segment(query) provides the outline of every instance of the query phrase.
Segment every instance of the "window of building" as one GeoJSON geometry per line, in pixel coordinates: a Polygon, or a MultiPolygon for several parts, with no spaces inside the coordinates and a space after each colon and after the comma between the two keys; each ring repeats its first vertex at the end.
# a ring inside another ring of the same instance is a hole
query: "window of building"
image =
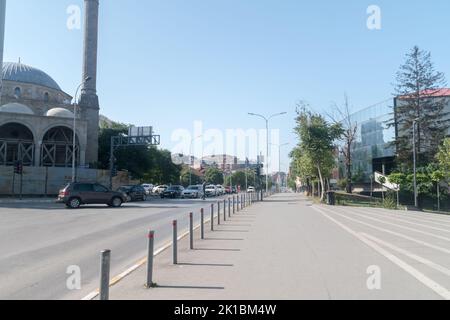
{"type": "Polygon", "coordinates": [[[21,96],[21,89],[18,87],[17,86],[14,90],[14,94],[16,98],[20,98],[21,96]]]}

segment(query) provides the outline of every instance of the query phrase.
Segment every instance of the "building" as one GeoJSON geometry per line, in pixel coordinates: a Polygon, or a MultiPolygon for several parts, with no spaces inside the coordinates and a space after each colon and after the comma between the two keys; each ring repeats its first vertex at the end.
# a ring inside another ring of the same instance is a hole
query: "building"
{"type": "MultiPolygon", "coordinates": [[[[398,96],[394,98],[393,103],[389,100],[376,104],[351,115],[351,122],[357,124],[357,133],[356,140],[353,145],[352,158],[352,170],[354,179],[356,183],[366,184],[371,182],[371,176],[376,172],[390,174],[394,168],[397,151],[394,142],[397,137],[407,135],[412,144],[412,130],[406,131],[402,129],[401,120],[398,116],[396,111],[398,107],[405,103],[407,97],[398,96]],[[395,119],[395,125],[390,127],[386,124],[395,119]]],[[[428,95],[428,98],[444,105],[443,120],[450,120],[450,89],[444,88],[434,91],[428,95]]],[[[339,174],[340,178],[345,178],[345,168],[343,156],[340,154],[339,174]]],[[[450,127],[447,134],[450,136],[450,127]]],[[[427,97],[427,92],[423,94],[427,97]]]]}
{"type": "MultiPolygon", "coordinates": [[[[386,124],[393,116],[393,108],[390,100],[385,101],[369,107],[351,115],[351,122],[357,125],[357,132],[355,141],[352,147],[352,169],[353,177],[356,183],[370,183],[371,177],[375,171],[389,173],[393,169],[395,156],[396,153],[395,148],[391,143],[395,138],[395,128],[388,128],[386,124]]],[[[339,177],[342,179],[346,177],[345,162],[343,156],[339,154],[339,177]]]]}
{"type": "MultiPolygon", "coordinates": [[[[11,62],[2,63],[0,102],[0,166],[12,166],[17,161],[22,161],[24,166],[35,167],[71,167],[74,156],[78,167],[94,167],[98,159],[99,103],[96,89],[97,67],[98,12],[99,6],[99,0],[85,0],[85,25],[81,95],[78,104],[76,116],[75,150],[73,146],[74,139],[73,128],[75,113],[75,109],[71,102],[73,97],[66,93],[51,76],[39,69],[20,62],[15,63],[11,62]]],[[[0,18],[0,57],[2,62],[3,51],[4,11],[0,18]]],[[[0,0],[0,9],[4,8],[5,0],[0,0]]]]}

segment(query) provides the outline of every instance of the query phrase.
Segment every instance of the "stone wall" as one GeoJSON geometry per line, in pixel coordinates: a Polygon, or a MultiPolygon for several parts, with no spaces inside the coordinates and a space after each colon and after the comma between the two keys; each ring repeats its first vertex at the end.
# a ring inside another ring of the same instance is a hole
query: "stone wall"
{"type": "MultiPolygon", "coordinates": [[[[22,179],[22,194],[27,196],[53,196],[58,194],[59,190],[71,182],[72,172],[71,168],[60,168],[28,167],[24,167],[24,171],[22,179]]],[[[16,174],[15,178],[13,173],[14,169],[13,167],[0,166],[0,196],[9,196],[20,193],[20,184],[21,176],[16,174]]],[[[96,182],[109,187],[109,171],[105,170],[83,169],[78,169],[77,175],[79,182],[96,182]]],[[[113,189],[116,190],[120,185],[137,184],[140,182],[129,179],[127,172],[119,172],[117,177],[113,178],[113,189]]]]}

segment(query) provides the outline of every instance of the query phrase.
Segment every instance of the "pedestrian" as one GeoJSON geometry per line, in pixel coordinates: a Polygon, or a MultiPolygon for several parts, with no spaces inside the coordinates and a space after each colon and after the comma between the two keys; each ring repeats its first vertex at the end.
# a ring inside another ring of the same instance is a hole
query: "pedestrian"
{"type": "Polygon", "coordinates": [[[207,187],[206,181],[204,181],[202,186],[203,192],[202,199],[205,200],[206,200],[206,185],[207,187]]]}

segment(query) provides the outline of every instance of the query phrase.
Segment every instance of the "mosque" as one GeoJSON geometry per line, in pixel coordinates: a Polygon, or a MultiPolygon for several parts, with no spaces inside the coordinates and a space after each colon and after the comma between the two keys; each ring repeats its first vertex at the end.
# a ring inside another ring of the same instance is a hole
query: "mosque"
{"type": "Polygon", "coordinates": [[[0,82],[0,166],[12,166],[18,161],[22,161],[24,167],[51,167],[68,168],[72,166],[72,161],[75,156],[77,167],[90,168],[95,168],[98,158],[99,104],[96,87],[97,73],[97,52],[99,0],[84,0],[84,42],[80,97],[73,97],[63,90],[53,78],[44,71],[21,62],[3,62],[3,53],[4,33],[9,31],[7,25],[5,29],[5,8],[6,0],[0,0],[0,62],[2,66],[0,82]],[[73,132],[75,122],[75,136],[73,132]],[[71,102],[76,100],[76,105],[71,102]]]}

